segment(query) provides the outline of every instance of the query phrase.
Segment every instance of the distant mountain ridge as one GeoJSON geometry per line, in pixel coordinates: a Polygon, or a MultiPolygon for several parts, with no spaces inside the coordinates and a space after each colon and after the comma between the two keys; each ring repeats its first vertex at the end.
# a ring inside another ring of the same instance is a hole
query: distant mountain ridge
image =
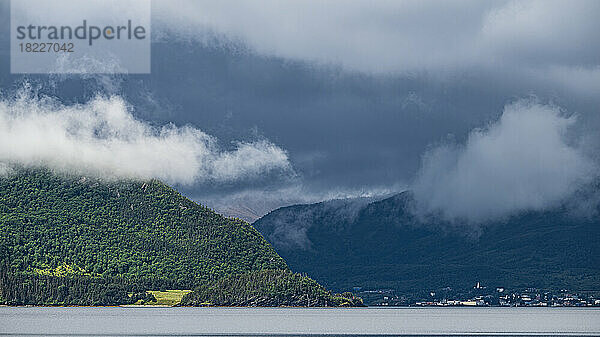
{"type": "Polygon", "coordinates": [[[600,221],[597,217],[573,217],[569,210],[562,207],[544,212],[525,212],[497,222],[478,226],[449,224],[434,218],[424,222],[414,217],[411,208],[414,201],[410,192],[403,192],[392,197],[357,207],[340,201],[284,207],[271,212],[253,224],[287,262],[293,271],[307,273],[321,283],[338,291],[351,290],[354,286],[366,289],[394,289],[401,292],[419,291],[447,287],[470,287],[478,281],[492,286],[515,287],[563,288],[587,290],[600,290],[600,221]]]}

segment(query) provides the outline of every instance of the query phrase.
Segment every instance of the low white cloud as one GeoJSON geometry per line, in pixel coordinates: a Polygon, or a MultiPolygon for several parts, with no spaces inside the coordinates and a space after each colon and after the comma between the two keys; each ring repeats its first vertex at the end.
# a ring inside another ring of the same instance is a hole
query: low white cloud
{"type": "Polygon", "coordinates": [[[234,149],[228,151],[220,148],[215,138],[191,126],[178,127],[172,124],[156,127],[135,118],[126,102],[118,96],[106,98],[98,97],[86,103],[66,106],[50,98],[37,98],[25,93],[15,99],[0,100],[0,163],[14,163],[29,166],[45,166],[62,172],[88,174],[106,177],[131,178],[157,178],[170,183],[188,184],[211,181],[219,182],[249,179],[275,170],[292,172],[287,153],[277,146],[265,140],[236,143],[234,149]]]}
{"type": "Polygon", "coordinates": [[[495,219],[525,210],[540,210],[555,205],[582,185],[595,177],[597,173],[597,166],[569,137],[569,131],[577,120],[574,116],[566,117],[557,107],[539,104],[528,100],[506,106],[500,119],[485,129],[472,131],[464,145],[449,144],[437,147],[425,155],[420,171],[413,187],[420,211],[425,212],[441,213],[446,219],[479,222],[495,219]]]}
{"type": "Polygon", "coordinates": [[[0,177],[6,176],[12,173],[13,170],[12,170],[10,166],[4,163],[0,163],[0,177]]]}

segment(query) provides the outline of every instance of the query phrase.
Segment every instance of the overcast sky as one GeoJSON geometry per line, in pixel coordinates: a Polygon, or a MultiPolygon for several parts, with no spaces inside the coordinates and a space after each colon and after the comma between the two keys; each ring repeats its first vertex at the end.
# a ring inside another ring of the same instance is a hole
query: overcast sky
{"type": "MultiPolygon", "coordinates": [[[[97,170],[126,176],[157,177],[176,185],[188,196],[219,209],[246,206],[259,213],[284,204],[350,196],[381,195],[416,187],[427,209],[441,209],[445,214],[478,220],[522,209],[546,207],[590,179],[597,173],[600,118],[600,20],[600,1],[583,1],[229,1],[152,1],[152,74],[129,76],[11,76],[7,49],[1,47],[0,160],[45,164],[58,169],[97,170]],[[47,145],[67,133],[66,147],[47,145]],[[35,97],[36,92],[53,96],[52,103],[35,97]],[[99,138],[95,125],[107,125],[99,138]],[[71,125],[88,125],[74,134],[71,125]],[[29,145],[16,151],[16,144],[28,141],[29,145]],[[86,151],[87,157],[76,156],[77,151],[86,151]],[[478,213],[469,211],[477,201],[478,213]],[[60,125],[48,131],[47,124],[60,125]],[[497,174],[488,174],[491,166],[497,174]]],[[[8,47],[9,1],[1,0],[0,43],[8,47]]]]}

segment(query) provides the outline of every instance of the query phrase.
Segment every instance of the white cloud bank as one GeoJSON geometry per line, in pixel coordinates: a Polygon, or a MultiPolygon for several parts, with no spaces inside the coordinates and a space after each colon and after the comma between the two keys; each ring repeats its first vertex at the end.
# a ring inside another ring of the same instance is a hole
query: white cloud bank
{"type": "Polygon", "coordinates": [[[220,149],[215,138],[191,126],[178,127],[171,125],[156,127],[134,118],[126,102],[118,96],[107,98],[98,97],[85,104],[66,106],[47,98],[32,98],[26,94],[16,99],[0,101],[0,162],[13,163],[29,166],[45,166],[62,172],[88,174],[106,177],[133,178],[158,178],[169,183],[190,184],[208,181],[222,182],[248,179],[276,170],[284,172],[291,170],[287,152],[265,140],[253,142],[239,142],[231,152],[220,149]]]}
{"type": "Polygon", "coordinates": [[[575,191],[578,187],[594,178],[597,173],[597,168],[578,146],[570,143],[568,139],[568,132],[575,122],[575,117],[565,117],[557,107],[542,105],[529,101],[520,101],[506,107],[500,119],[486,129],[472,131],[465,145],[447,145],[436,148],[425,155],[421,168],[413,188],[421,211],[430,212],[439,212],[450,220],[467,220],[471,222],[480,222],[505,216],[524,210],[539,210],[554,205],[575,191]]]}
{"type": "MultiPolygon", "coordinates": [[[[202,37],[208,31],[241,41],[260,53],[288,58],[339,64],[351,69],[370,72],[407,72],[459,70],[481,67],[520,74],[523,70],[542,79],[549,70],[556,69],[587,73],[600,83],[598,75],[600,47],[597,37],[600,25],[596,15],[600,10],[600,2],[593,0],[562,1],[556,0],[511,1],[507,0],[486,1],[472,0],[463,1],[383,0],[331,0],[327,1],[315,0],[231,0],[209,1],[187,0],[154,0],[152,6],[156,29],[166,28],[187,38],[202,37]]],[[[557,76],[556,81],[569,86],[571,78],[567,78],[564,83],[557,76]]],[[[600,87],[596,83],[594,92],[598,93],[600,87]]]]}
{"type": "MultiPolygon", "coordinates": [[[[600,25],[596,15],[600,10],[600,2],[595,0],[525,0],[455,0],[439,1],[417,0],[285,0],[152,0],[152,36],[160,39],[165,29],[186,38],[206,38],[208,33],[241,41],[259,53],[288,58],[339,64],[362,71],[436,71],[485,65],[495,67],[543,69],[547,67],[582,69],[598,72],[600,48],[597,37],[600,25]]],[[[81,0],[62,0],[74,9],[67,12],[53,3],[22,9],[32,16],[42,13],[50,13],[60,22],[81,20],[82,15],[90,20],[109,17],[115,8],[108,5],[101,10],[92,4],[81,7],[81,0]]],[[[128,7],[118,6],[120,12],[128,7]]]]}

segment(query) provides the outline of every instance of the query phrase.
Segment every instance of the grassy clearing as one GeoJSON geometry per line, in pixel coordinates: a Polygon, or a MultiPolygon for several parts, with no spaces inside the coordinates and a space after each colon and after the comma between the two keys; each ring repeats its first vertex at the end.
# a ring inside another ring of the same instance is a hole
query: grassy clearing
{"type": "MultiPolygon", "coordinates": [[[[183,296],[191,292],[193,290],[168,290],[164,291],[146,291],[156,297],[156,301],[152,301],[144,304],[147,305],[157,305],[172,306],[180,303],[183,296]]],[[[140,302],[135,304],[141,304],[140,302]]]]}

